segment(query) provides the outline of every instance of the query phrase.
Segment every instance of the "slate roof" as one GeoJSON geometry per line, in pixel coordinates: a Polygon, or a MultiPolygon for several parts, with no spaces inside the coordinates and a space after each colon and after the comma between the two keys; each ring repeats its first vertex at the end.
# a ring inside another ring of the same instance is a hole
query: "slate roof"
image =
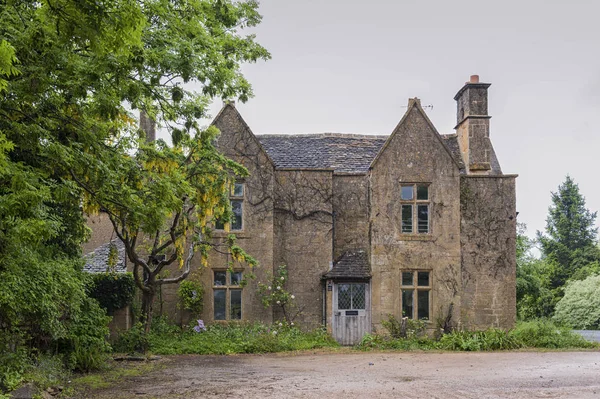
{"type": "Polygon", "coordinates": [[[371,277],[369,261],[366,252],[363,250],[346,251],[334,264],[332,269],[323,275],[323,278],[332,279],[349,279],[353,278],[358,279],[367,279],[371,277]]]}
{"type": "Polygon", "coordinates": [[[289,134],[273,135],[256,135],[261,144],[278,168],[303,169],[332,169],[337,172],[350,173],[366,173],[371,163],[389,136],[330,133],[323,134],[307,134],[293,135],[289,134]]]}
{"type": "Polygon", "coordinates": [[[89,273],[103,273],[108,271],[108,263],[111,245],[115,245],[118,252],[118,259],[114,270],[119,273],[125,273],[126,271],[125,247],[121,240],[115,239],[108,243],[102,245],[98,247],[93,251],[84,256],[86,263],[83,270],[89,273]]]}
{"type": "Polygon", "coordinates": [[[458,164],[461,173],[465,173],[466,171],[464,162],[462,158],[458,141],[458,136],[455,134],[448,134],[446,135],[440,135],[443,140],[443,142],[449,150],[455,160],[458,164]]]}
{"type": "MultiPolygon", "coordinates": [[[[455,134],[449,134],[445,135],[441,135],[443,141],[458,164],[460,169],[461,174],[467,173],[466,172],[465,164],[460,151],[458,140],[458,136],[455,134]]],[[[502,171],[493,146],[491,146],[490,160],[490,164],[491,168],[490,174],[495,175],[501,175],[502,171]]]]}

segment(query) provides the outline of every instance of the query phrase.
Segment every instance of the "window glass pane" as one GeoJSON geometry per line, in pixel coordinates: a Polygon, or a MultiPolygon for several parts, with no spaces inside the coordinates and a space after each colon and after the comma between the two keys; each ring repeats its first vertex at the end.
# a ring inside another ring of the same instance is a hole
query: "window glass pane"
{"type": "Polygon", "coordinates": [[[232,195],[236,197],[242,197],[244,194],[244,184],[242,183],[235,183],[234,186],[232,195]]]}
{"type": "Polygon", "coordinates": [[[427,200],[429,199],[428,192],[428,186],[419,186],[418,184],[417,189],[417,200],[427,200]]]}
{"type": "Polygon", "coordinates": [[[402,285],[408,286],[412,286],[413,284],[413,272],[403,272],[402,275],[402,285]]]}
{"type": "Polygon", "coordinates": [[[428,233],[429,231],[429,206],[427,205],[418,205],[417,207],[418,221],[418,233],[428,233]]]}
{"type": "Polygon", "coordinates": [[[242,280],[242,272],[231,272],[230,275],[230,284],[235,286],[240,285],[240,284],[242,280]]]}
{"type": "Polygon", "coordinates": [[[413,209],[412,205],[402,205],[402,224],[401,229],[402,233],[412,233],[413,229],[412,224],[412,209],[413,209]]]}
{"type": "Polygon", "coordinates": [[[232,200],[231,203],[233,214],[231,222],[231,230],[241,230],[242,228],[242,200],[232,200]]]}
{"type": "Polygon", "coordinates": [[[413,186],[411,185],[409,186],[401,186],[401,199],[404,200],[412,200],[413,198],[413,186]]]}
{"type": "Polygon", "coordinates": [[[215,222],[215,229],[219,230],[223,230],[224,228],[224,223],[221,219],[217,219],[215,222]]]}
{"type": "Polygon", "coordinates": [[[418,272],[418,278],[417,276],[418,282],[418,286],[429,286],[429,272],[418,272]]]}
{"type": "Polygon", "coordinates": [[[352,309],[365,309],[365,284],[352,284],[351,292],[352,294],[352,309]]]}
{"type": "Polygon", "coordinates": [[[242,308],[242,290],[238,289],[231,289],[230,292],[230,320],[241,320],[242,308]]]}
{"type": "Polygon", "coordinates": [[[412,319],[413,317],[413,290],[402,290],[402,317],[407,317],[412,319]]]}
{"type": "Polygon", "coordinates": [[[417,291],[418,293],[417,305],[418,313],[418,319],[425,319],[429,320],[429,295],[430,291],[428,290],[424,290],[426,291],[417,291]]]}
{"type": "Polygon", "coordinates": [[[214,286],[225,286],[226,284],[226,272],[224,271],[214,271],[214,286]]]}
{"type": "Polygon", "coordinates": [[[338,284],[338,309],[350,309],[351,303],[351,289],[350,284],[338,284]]]}
{"type": "Polygon", "coordinates": [[[226,290],[214,290],[214,320],[226,320],[226,290]]]}

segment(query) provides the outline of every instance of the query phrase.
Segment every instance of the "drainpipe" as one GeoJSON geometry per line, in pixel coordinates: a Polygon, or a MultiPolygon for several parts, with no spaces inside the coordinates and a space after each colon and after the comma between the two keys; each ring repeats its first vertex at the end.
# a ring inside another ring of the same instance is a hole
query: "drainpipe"
{"type": "Polygon", "coordinates": [[[323,299],[322,320],[322,324],[325,328],[327,324],[326,310],[327,312],[327,295],[326,284],[326,280],[322,280],[322,295],[323,299]]]}

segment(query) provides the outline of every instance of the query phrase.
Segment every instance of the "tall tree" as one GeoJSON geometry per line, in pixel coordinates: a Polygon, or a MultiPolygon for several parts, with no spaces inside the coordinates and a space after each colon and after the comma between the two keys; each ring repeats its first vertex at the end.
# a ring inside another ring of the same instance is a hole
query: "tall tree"
{"type": "MultiPolygon", "coordinates": [[[[31,214],[45,219],[61,232],[47,237],[77,255],[84,230],[79,206],[83,201],[86,212],[104,210],[110,215],[115,231],[124,242],[137,276],[136,282],[145,295],[145,322],[149,327],[152,298],[161,269],[171,263],[183,263],[181,278],[185,278],[186,262],[199,248],[205,254],[208,240],[198,240],[198,233],[209,236],[208,224],[213,213],[229,216],[228,187],[235,176],[245,173],[241,167],[217,154],[212,144],[217,133],[214,128],[202,130],[197,119],[206,116],[207,105],[213,97],[248,99],[252,94],[251,87],[240,71],[241,64],[269,58],[269,53],[250,35],[242,36],[239,30],[257,25],[261,19],[256,1],[210,0],[51,0],[7,0],[0,5],[0,88],[4,87],[0,104],[0,130],[5,136],[3,148],[11,165],[34,174],[32,179],[19,185],[7,177],[1,183],[4,190],[34,188],[52,196],[52,201],[41,201],[45,213],[31,214]],[[160,141],[147,144],[132,111],[140,109],[171,135],[173,148],[160,141]]],[[[252,261],[229,239],[228,251],[239,259],[252,261]]],[[[15,220],[8,214],[4,221],[15,220]]]]}
{"type": "Polygon", "coordinates": [[[542,253],[546,259],[556,265],[551,281],[553,288],[561,287],[570,277],[580,269],[591,263],[600,259],[600,252],[597,246],[597,236],[598,230],[595,226],[596,212],[589,211],[585,206],[585,200],[579,191],[579,187],[568,174],[565,180],[558,188],[558,192],[552,192],[552,201],[546,222],[546,234],[538,233],[538,239],[541,245],[542,253]]]}

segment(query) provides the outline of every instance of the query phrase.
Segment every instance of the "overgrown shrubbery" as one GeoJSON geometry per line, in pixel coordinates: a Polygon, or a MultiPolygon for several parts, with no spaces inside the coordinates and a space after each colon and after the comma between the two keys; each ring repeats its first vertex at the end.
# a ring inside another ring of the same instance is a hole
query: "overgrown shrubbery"
{"type": "Polygon", "coordinates": [[[107,313],[111,316],[117,310],[124,308],[132,303],[135,293],[135,283],[132,273],[98,273],[89,276],[88,293],[90,297],[96,299],[102,308],[106,309],[107,313]]]}
{"type": "Polygon", "coordinates": [[[581,281],[572,281],[566,285],[564,292],[564,297],[557,303],[554,318],[557,322],[565,324],[578,329],[600,329],[600,275],[595,275],[587,278],[581,281]]]}
{"type": "Polygon", "coordinates": [[[549,348],[553,349],[574,348],[590,348],[599,345],[587,341],[579,335],[572,332],[568,327],[561,327],[548,320],[535,320],[537,321],[523,322],[518,323],[515,329],[511,331],[511,334],[521,341],[524,347],[533,348],[549,348]]]}
{"type": "Polygon", "coordinates": [[[258,282],[258,292],[264,307],[273,307],[279,310],[283,318],[282,322],[284,322],[289,326],[294,326],[294,321],[302,312],[303,308],[299,307],[295,300],[295,295],[285,289],[288,282],[288,274],[286,265],[280,265],[277,270],[273,275],[268,275],[268,282],[264,283],[258,282]]]}
{"type": "MultiPolygon", "coordinates": [[[[507,331],[495,328],[491,328],[484,331],[455,331],[441,336],[438,341],[424,336],[419,337],[415,334],[408,335],[404,338],[397,338],[389,334],[366,334],[357,347],[364,350],[375,349],[424,350],[480,351],[509,350],[523,348],[547,348],[554,349],[577,348],[587,348],[598,347],[598,345],[587,341],[567,328],[558,326],[547,320],[540,320],[529,322],[520,322],[514,329],[507,331]]],[[[395,325],[386,323],[388,327],[395,325]]]]}
{"type": "MultiPolygon", "coordinates": [[[[197,332],[190,328],[182,328],[168,323],[159,318],[153,325],[152,331],[147,337],[149,350],[154,353],[166,355],[179,354],[222,354],[245,353],[262,353],[301,350],[329,347],[339,346],[322,328],[309,332],[304,332],[297,328],[283,325],[278,323],[271,326],[258,323],[239,323],[217,324],[210,325],[203,332],[197,332]]],[[[116,351],[129,352],[135,352],[140,346],[138,341],[143,338],[141,327],[127,331],[114,346],[116,351]]]]}
{"type": "Polygon", "coordinates": [[[89,370],[99,366],[110,349],[106,342],[108,319],[104,310],[99,307],[96,301],[87,297],[85,291],[79,263],[76,259],[44,257],[44,250],[34,251],[26,246],[12,252],[10,262],[0,260],[0,392],[11,390],[25,380],[25,374],[35,366],[39,355],[56,356],[63,361],[66,367],[79,370],[89,370]]]}
{"type": "Polygon", "coordinates": [[[202,283],[198,280],[192,278],[188,278],[180,283],[177,293],[180,300],[180,306],[184,309],[189,310],[192,314],[196,316],[201,314],[203,309],[203,303],[204,289],[202,283]]]}

